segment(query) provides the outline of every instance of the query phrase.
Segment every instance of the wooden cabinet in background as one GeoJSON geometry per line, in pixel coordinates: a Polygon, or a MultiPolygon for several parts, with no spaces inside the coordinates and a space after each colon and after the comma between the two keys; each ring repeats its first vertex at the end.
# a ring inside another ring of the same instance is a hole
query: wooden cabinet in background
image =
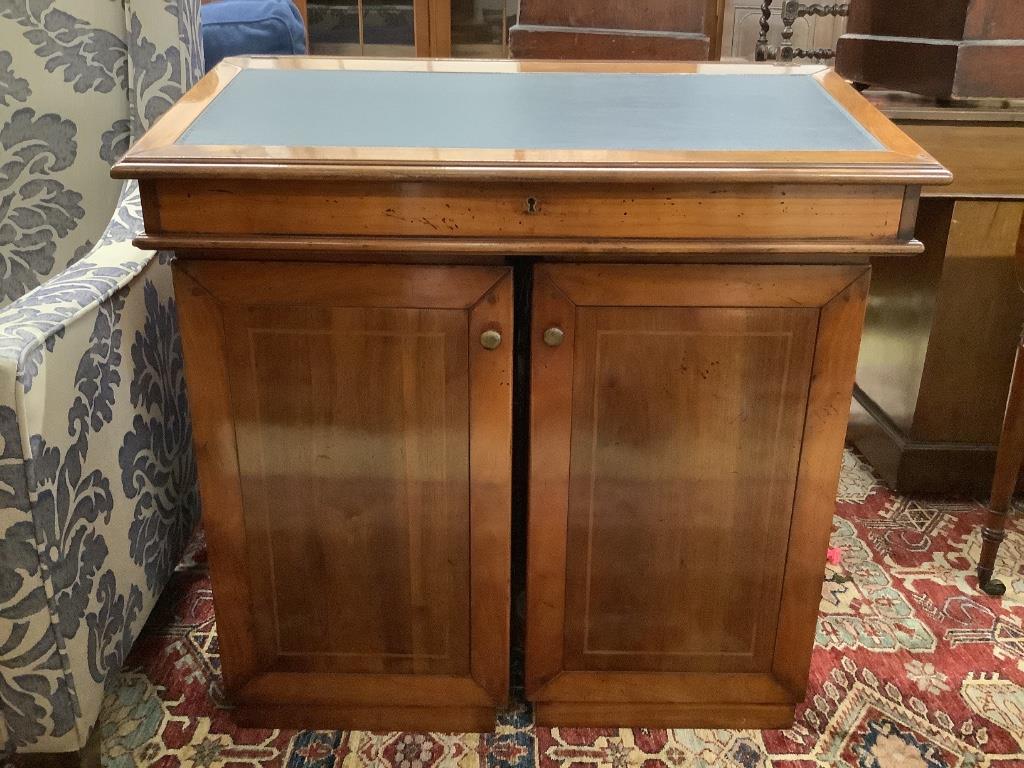
{"type": "Polygon", "coordinates": [[[293,0],[306,21],[311,53],[354,56],[440,56],[504,58],[508,56],[509,29],[514,24],[518,11],[518,0],[391,0],[387,2],[368,0],[293,0]]]}
{"type": "Polygon", "coordinates": [[[531,476],[528,540],[526,687],[540,724],[604,725],[614,722],[660,727],[701,726],[710,720],[727,727],[781,727],[791,722],[794,705],[803,700],[821,583],[818,557],[829,541],[831,518],[818,512],[830,506],[845,431],[850,379],[854,370],[869,274],[866,266],[746,266],[720,265],[547,265],[536,268],[532,325],[531,476]]]}
{"type": "Polygon", "coordinates": [[[1015,255],[1024,217],[1024,111],[1019,106],[941,105],[907,94],[868,91],[866,95],[918,142],[955,173],[952,185],[924,189],[916,232],[926,251],[903,259],[876,259],[857,378],[856,399],[851,417],[850,438],[888,482],[903,493],[965,493],[987,497],[1024,310],[1015,255]]]}
{"type": "Polygon", "coordinates": [[[1024,17],[1020,0],[852,0],[847,30],[837,43],[836,71],[854,82],[944,99],[1024,99],[1024,17]]]}
{"type": "Polygon", "coordinates": [[[328,727],[489,730],[508,689],[509,518],[511,413],[512,285],[510,270],[503,267],[309,264],[215,260],[183,263],[174,271],[205,506],[205,521],[225,682],[240,721],[328,727]],[[484,332],[501,336],[494,350],[485,348],[478,340],[484,332]]]}
{"type": "Polygon", "coordinates": [[[511,30],[511,53],[516,58],[627,60],[702,60],[719,58],[723,0],[605,0],[601,3],[590,0],[522,0],[517,22],[511,30]]]}

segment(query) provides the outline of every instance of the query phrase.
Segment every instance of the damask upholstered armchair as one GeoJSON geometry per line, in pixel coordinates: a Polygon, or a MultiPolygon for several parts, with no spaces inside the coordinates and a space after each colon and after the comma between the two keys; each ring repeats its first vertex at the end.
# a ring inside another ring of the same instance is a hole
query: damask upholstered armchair
{"type": "Polygon", "coordinates": [[[137,188],[111,181],[108,167],[202,72],[198,0],[0,0],[0,765],[9,753],[73,753],[85,749],[98,714],[106,680],[118,670],[187,543],[198,513],[188,411],[167,255],[134,249],[129,241],[141,226],[137,188]]]}

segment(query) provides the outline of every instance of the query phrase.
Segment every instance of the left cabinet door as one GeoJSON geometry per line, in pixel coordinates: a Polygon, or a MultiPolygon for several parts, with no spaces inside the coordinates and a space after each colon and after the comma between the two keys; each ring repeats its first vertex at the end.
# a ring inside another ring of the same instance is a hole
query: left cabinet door
{"type": "Polygon", "coordinates": [[[290,262],[178,260],[174,272],[198,462],[223,674],[239,722],[269,726],[425,730],[490,731],[508,689],[509,542],[513,301],[511,271],[504,267],[340,264],[290,262]]]}

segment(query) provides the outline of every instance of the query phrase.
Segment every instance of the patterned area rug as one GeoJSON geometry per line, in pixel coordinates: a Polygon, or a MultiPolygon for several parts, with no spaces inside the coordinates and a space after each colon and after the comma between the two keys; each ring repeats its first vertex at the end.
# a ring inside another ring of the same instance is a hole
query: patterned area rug
{"type": "Polygon", "coordinates": [[[792,728],[784,731],[547,729],[535,727],[525,705],[502,716],[495,735],[251,730],[237,728],[223,704],[216,632],[203,544],[197,539],[105,700],[101,723],[105,765],[115,768],[139,766],[284,766],[292,768],[391,766],[398,768],[468,768],[481,765],[509,768],[658,768],[662,766],[759,768],[857,766],[861,768],[966,768],[970,766],[1024,766],[1024,538],[1015,528],[1003,546],[997,572],[1009,586],[1002,601],[978,593],[973,570],[981,544],[977,530],[984,513],[980,503],[903,497],[886,489],[853,453],[846,454],[832,541],[842,552],[842,563],[827,568],[809,694],[792,728]]]}

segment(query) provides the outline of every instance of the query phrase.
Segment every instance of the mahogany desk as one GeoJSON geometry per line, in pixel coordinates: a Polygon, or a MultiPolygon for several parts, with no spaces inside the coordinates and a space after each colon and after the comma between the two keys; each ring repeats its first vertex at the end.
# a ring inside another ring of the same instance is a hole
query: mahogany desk
{"type": "Polygon", "coordinates": [[[920,186],[948,181],[950,175],[827,68],[720,65],[255,58],[225,61],[183,98],[115,167],[115,176],[140,178],[146,230],[138,245],[176,250],[176,290],[187,367],[225,682],[241,721],[280,726],[490,730],[508,691],[513,432],[529,450],[527,545],[526,691],[542,724],[782,727],[804,696],[869,276],[869,256],[919,252],[913,229],[920,186]],[[523,408],[513,424],[513,386],[523,408]]]}

